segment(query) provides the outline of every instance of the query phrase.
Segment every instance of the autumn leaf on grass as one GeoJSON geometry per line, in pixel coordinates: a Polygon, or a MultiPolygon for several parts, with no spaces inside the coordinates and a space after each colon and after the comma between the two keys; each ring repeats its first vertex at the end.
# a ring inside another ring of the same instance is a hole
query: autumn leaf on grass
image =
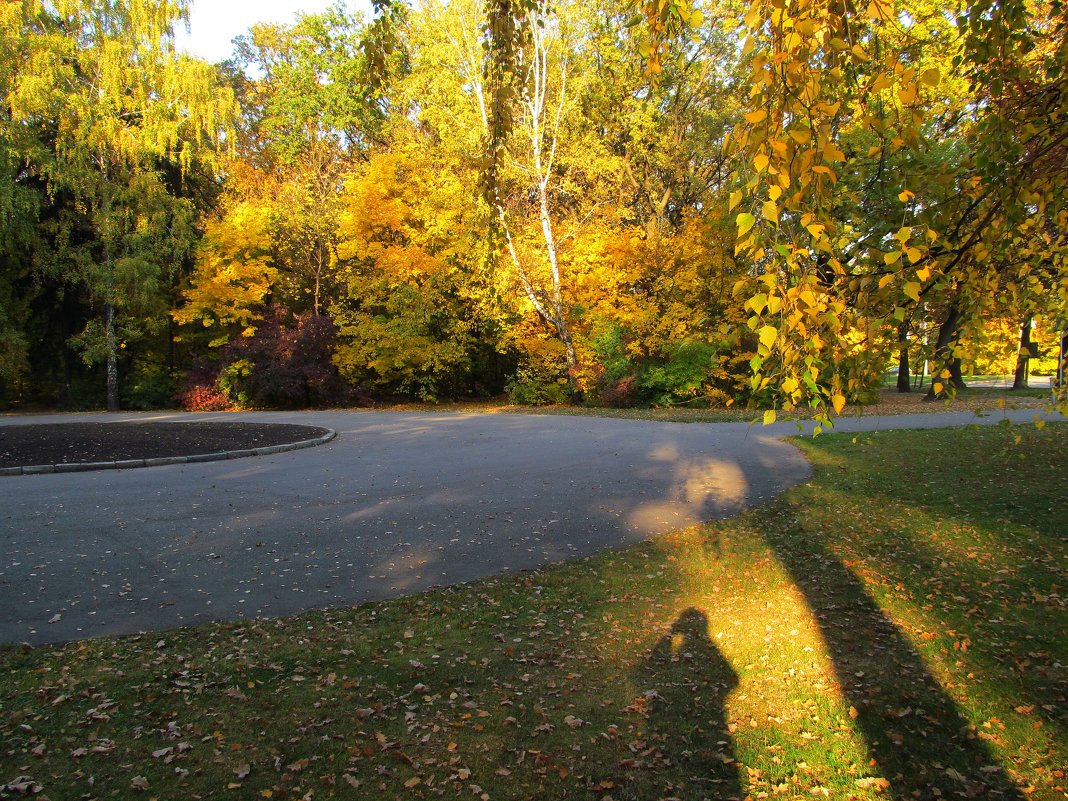
{"type": "Polygon", "coordinates": [[[880,777],[870,777],[856,780],[856,784],[859,788],[864,789],[886,790],[890,788],[890,783],[887,779],[880,777]]]}
{"type": "Polygon", "coordinates": [[[234,770],[234,774],[239,780],[246,778],[250,774],[251,768],[250,764],[247,762],[241,762],[234,770]]]}

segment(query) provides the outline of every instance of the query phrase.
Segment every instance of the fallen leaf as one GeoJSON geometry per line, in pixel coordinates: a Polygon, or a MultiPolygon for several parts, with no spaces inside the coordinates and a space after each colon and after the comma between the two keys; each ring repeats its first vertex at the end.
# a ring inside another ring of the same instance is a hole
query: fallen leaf
{"type": "Polygon", "coordinates": [[[855,784],[862,789],[870,789],[883,790],[887,789],[891,786],[889,781],[882,777],[870,777],[868,778],[858,779],[855,784]]]}
{"type": "Polygon", "coordinates": [[[241,762],[234,770],[235,776],[239,779],[244,779],[251,773],[251,765],[247,762],[241,762]]]}
{"type": "Polygon", "coordinates": [[[131,779],[130,783],[131,789],[142,790],[147,790],[149,786],[148,780],[143,776],[136,776],[131,779]]]}

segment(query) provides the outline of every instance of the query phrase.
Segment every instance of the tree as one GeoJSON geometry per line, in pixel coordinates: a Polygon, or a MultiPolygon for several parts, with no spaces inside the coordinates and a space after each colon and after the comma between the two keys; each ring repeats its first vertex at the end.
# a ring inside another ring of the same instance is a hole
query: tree
{"type": "Polygon", "coordinates": [[[340,333],[335,360],[342,374],[354,382],[393,394],[414,395],[425,400],[462,393],[469,380],[476,353],[486,338],[472,279],[470,215],[465,211],[463,175],[452,165],[433,159],[433,151],[416,131],[408,130],[406,140],[395,132],[391,151],[375,155],[346,184],[338,234],[338,270],[347,292],[330,310],[340,333]]]}
{"type": "Polygon", "coordinates": [[[159,285],[185,258],[193,245],[192,206],[176,194],[164,169],[169,162],[182,171],[210,160],[235,111],[231,93],[219,86],[210,65],[174,52],[172,26],[186,16],[186,1],[113,0],[105,3],[65,0],[51,4],[25,3],[20,24],[26,39],[27,57],[12,79],[11,114],[15,123],[42,129],[46,149],[30,154],[33,169],[44,178],[51,192],[69,195],[56,228],[58,267],[66,283],[82,288],[102,312],[73,342],[88,362],[106,363],[108,409],[119,408],[118,356],[125,343],[143,326],[146,314],[161,320],[153,307],[159,285]]]}
{"type": "MultiPolygon", "coordinates": [[[[737,216],[738,250],[753,262],[752,277],[738,286],[753,312],[749,325],[761,341],[752,379],[786,407],[805,403],[820,417],[830,407],[836,412],[879,366],[864,353],[881,328],[903,322],[910,307],[937,296],[944,307],[936,348],[935,395],[959,378],[963,335],[1004,287],[1029,271],[1029,233],[1046,218],[1063,231],[1066,170],[1068,52],[1055,32],[1065,31],[1064,8],[1043,4],[972,4],[961,14],[938,6],[921,15],[923,24],[903,31],[898,13],[878,0],[863,10],[817,0],[789,4],[757,3],[746,13],[746,55],[752,58],[752,88],[744,120],[733,136],[738,158],[738,185],[730,206],[744,204],[737,216]],[[963,75],[963,88],[956,95],[946,55],[963,75]],[[867,150],[855,147],[866,139],[872,143],[867,150]]],[[[1058,236],[1049,255],[1059,262],[1066,242],[1058,236]]],[[[1057,292],[1066,291],[1063,272],[1057,292]]]]}

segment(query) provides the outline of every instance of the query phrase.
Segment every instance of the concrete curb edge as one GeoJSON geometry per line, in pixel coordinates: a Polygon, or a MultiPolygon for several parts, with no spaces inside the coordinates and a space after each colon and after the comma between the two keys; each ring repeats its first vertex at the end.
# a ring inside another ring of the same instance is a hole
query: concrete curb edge
{"type": "Polygon", "coordinates": [[[0,468],[0,476],[31,475],[84,472],[103,470],[121,470],[182,464],[202,463],[281,453],[323,445],[337,437],[337,431],[328,428],[326,433],[318,437],[291,443],[247,449],[183,456],[163,457],[105,462],[73,463],[50,465],[33,465],[0,468]]]}

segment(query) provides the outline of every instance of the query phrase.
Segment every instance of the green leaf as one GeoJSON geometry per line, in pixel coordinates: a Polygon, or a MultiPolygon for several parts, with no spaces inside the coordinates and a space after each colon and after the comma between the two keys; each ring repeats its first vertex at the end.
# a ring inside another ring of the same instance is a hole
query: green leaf
{"type": "Polygon", "coordinates": [[[754,215],[746,212],[747,213],[740,213],[736,219],[739,237],[744,236],[748,231],[752,229],[756,222],[756,219],[754,215]]]}

